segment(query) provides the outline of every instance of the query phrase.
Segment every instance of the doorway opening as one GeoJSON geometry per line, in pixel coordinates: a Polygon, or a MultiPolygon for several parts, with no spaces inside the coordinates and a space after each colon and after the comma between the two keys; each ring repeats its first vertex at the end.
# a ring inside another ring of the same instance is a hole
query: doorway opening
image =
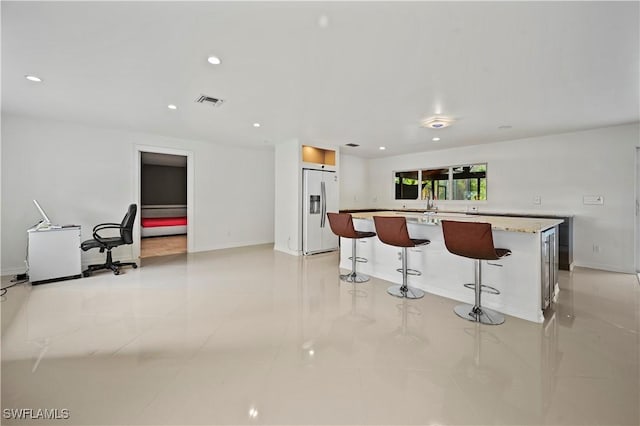
{"type": "Polygon", "coordinates": [[[141,186],[140,190],[141,202],[141,224],[140,228],[141,238],[141,258],[183,253],[187,252],[187,156],[157,153],[141,152],[141,186]]]}
{"type": "Polygon", "coordinates": [[[134,252],[141,261],[146,258],[184,253],[193,252],[193,222],[192,218],[193,204],[193,160],[191,152],[162,148],[136,146],[136,197],[140,206],[137,227],[138,232],[134,232],[134,252]]]}

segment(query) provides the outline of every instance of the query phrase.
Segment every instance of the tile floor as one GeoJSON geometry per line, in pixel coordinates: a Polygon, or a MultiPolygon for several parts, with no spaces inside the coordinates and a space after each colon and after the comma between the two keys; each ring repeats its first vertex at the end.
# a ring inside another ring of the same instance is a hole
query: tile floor
{"type": "Polygon", "coordinates": [[[456,302],[432,295],[416,301],[405,301],[386,295],[387,282],[375,279],[356,288],[338,281],[337,253],[298,258],[276,252],[269,245],[145,259],[143,267],[117,276],[104,272],[85,279],[34,286],[24,285],[11,289],[2,304],[2,408],[68,408],[70,419],[50,421],[2,420],[2,424],[320,424],[488,424],[639,425],[640,287],[636,276],[582,269],[560,273],[562,294],[543,325],[508,317],[504,326],[480,326],[458,319],[451,311],[456,302]]]}

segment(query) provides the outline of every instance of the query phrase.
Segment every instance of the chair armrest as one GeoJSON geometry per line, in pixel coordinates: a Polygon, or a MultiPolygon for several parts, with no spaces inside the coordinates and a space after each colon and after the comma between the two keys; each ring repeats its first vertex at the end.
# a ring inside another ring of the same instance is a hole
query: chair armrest
{"type": "Polygon", "coordinates": [[[94,227],[93,234],[93,238],[97,241],[103,244],[104,244],[104,242],[103,237],[99,235],[98,231],[101,231],[105,229],[122,229],[121,225],[120,224],[110,223],[104,223],[106,224],[101,224],[94,227]]]}
{"type": "Polygon", "coordinates": [[[118,223],[102,223],[95,226],[94,227],[92,231],[93,232],[95,232],[101,228],[105,226],[113,226],[120,227],[120,224],[118,223]]]}

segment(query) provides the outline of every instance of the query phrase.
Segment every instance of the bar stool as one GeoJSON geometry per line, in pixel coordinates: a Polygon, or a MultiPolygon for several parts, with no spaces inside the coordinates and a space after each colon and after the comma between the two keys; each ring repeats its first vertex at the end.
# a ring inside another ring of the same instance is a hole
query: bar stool
{"type": "Polygon", "coordinates": [[[505,319],[503,314],[481,307],[481,295],[482,291],[494,294],[501,294],[498,290],[493,287],[482,284],[482,275],[481,260],[498,260],[511,254],[511,250],[494,247],[492,235],[491,223],[463,222],[443,220],[441,223],[446,247],[448,251],[459,256],[475,259],[475,284],[463,284],[468,288],[473,288],[475,292],[475,304],[462,304],[455,307],[454,312],[460,317],[467,320],[484,324],[498,325],[504,323],[505,319]]]}
{"type": "Polygon", "coordinates": [[[420,271],[408,269],[407,264],[407,248],[420,246],[430,244],[429,240],[410,238],[407,228],[406,218],[402,217],[390,217],[374,216],[374,221],[376,230],[378,237],[383,243],[396,247],[402,248],[402,268],[397,270],[402,273],[402,285],[395,285],[388,288],[387,291],[391,295],[402,298],[415,299],[421,298],[426,294],[422,290],[407,286],[408,275],[421,275],[420,271]]]}
{"type": "Polygon", "coordinates": [[[374,237],[376,236],[376,232],[368,232],[356,231],[353,224],[352,215],[347,213],[334,213],[328,212],[327,215],[332,232],[340,237],[352,239],[352,256],[348,259],[352,259],[352,271],[347,274],[341,274],[340,279],[347,282],[354,283],[363,283],[369,281],[369,276],[362,274],[356,273],[356,262],[366,263],[367,259],[361,257],[357,257],[356,252],[356,243],[358,239],[374,237]]]}

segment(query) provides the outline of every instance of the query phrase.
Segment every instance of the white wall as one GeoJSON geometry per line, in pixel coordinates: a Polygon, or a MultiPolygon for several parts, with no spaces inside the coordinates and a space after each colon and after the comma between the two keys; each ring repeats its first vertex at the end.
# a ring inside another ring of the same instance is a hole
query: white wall
{"type": "MultiPolygon", "coordinates": [[[[188,150],[194,152],[194,225],[195,251],[273,242],[274,154],[271,150],[237,148],[208,142],[184,140],[154,135],[112,130],[3,114],[2,119],[2,275],[23,272],[26,246],[26,230],[40,219],[31,199],[37,199],[53,221],[63,224],[73,223],[82,225],[83,239],[91,238],[91,228],[98,223],[120,221],[129,203],[134,202],[134,146],[145,145],[188,150]]],[[[131,245],[114,250],[114,257],[129,259],[132,255],[131,245]]],[[[103,259],[103,255],[94,250],[83,254],[83,263],[103,259]]]]}
{"type": "MultiPolygon", "coordinates": [[[[424,208],[425,202],[394,200],[393,171],[481,162],[488,162],[488,201],[478,203],[480,211],[488,211],[575,214],[574,231],[574,261],[576,265],[623,272],[634,272],[634,205],[635,149],[640,138],[639,124],[633,124],[498,143],[433,151],[369,160],[369,208],[376,208],[424,208]],[[583,195],[604,195],[604,205],[583,205],[583,195]],[[534,205],[532,198],[537,195],[541,196],[542,205],[534,205]],[[593,245],[599,245],[599,252],[594,252],[593,245]]],[[[439,202],[440,208],[464,209],[469,202],[439,202]]]]}
{"type": "Polygon", "coordinates": [[[301,216],[300,205],[301,191],[300,144],[296,139],[276,145],[275,150],[275,236],[274,249],[287,253],[297,255],[301,245],[300,237],[301,216]]]}
{"type": "Polygon", "coordinates": [[[353,156],[340,153],[340,210],[369,208],[370,204],[368,174],[368,160],[353,156]]]}

